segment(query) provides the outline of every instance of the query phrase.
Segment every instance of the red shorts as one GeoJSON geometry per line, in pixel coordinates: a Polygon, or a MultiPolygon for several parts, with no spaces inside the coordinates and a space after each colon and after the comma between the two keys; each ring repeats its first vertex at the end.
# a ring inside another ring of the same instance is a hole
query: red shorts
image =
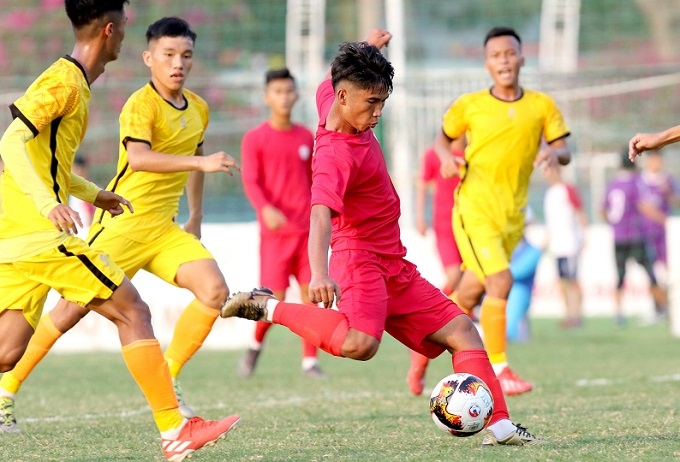
{"type": "Polygon", "coordinates": [[[447,226],[438,226],[434,228],[437,248],[443,267],[446,268],[452,266],[459,267],[462,263],[462,259],[454,236],[452,223],[448,221],[447,226]]]}
{"type": "Polygon", "coordinates": [[[341,298],[337,308],[348,318],[349,326],[381,340],[384,330],[411,349],[431,358],[435,358],[445,350],[444,346],[428,341],[426,337],[442,328],[455,317],[464,313],[439,290],[421,276],[414,264],[402,258],[384,258],[369,251],[350,250],[331,253],[330,262],[330,276],[341,287],[341,298]]]}
{"type": "Polygon", "coordinates": [[[260,243],[260,284],[274,291],[285,291],[289,286],[290,275],[294,276],[299,284],[309,284],[311,277],[307,246],[308,240],[307,235],[269,233],[261,236],[260,243]]]}

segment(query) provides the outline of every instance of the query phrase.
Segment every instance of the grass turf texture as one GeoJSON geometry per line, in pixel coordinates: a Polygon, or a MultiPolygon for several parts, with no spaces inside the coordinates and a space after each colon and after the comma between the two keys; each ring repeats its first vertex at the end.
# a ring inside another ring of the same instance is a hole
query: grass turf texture
{"type": "MultiPolygon", "coordinates": [[[[429,389],[451,372],[449,355],[443,355],[430,365],[425,396],[411,396],[404,381],[409,359],[406,349],[387,335],[376,358],[364,363],[322,355],[320,360],[329,377],[325,379],[307,379],[300,374],[300,342],[282,326],[271,329],[255,375],[248,379],[236,377],[235,368],[242,351],[200,351],[185,368],[181,377],[186,400],[204,418],[216,418],[235,412],[243,416],[239,426],[215,447],[196,452],[193,460],[208,461],[432,461],[465,460],[504,461],[511,460],[536,461],[677,460],[680,456],[679,420],[680,392],[679,340],[670,337],[667,325],[615,328],[611,319],[589,319],[581,331],[560,331],[553,320],[533,321],[533,339],[527,344],[510,345],[511,364],[525,378],[537,384],[533,392],[508,399],[512,419],[552,442],[547,446],[480,449],[481,435],[459,439],[437,430],[428,413],[429,389]]],[[[0,434],[0,461],[163,461],[156,428],[143,398],[124,367],[120,353],[49,354],[25,385],[17,401],[17,416],[23,432],[18,435],[0,434]]]]}

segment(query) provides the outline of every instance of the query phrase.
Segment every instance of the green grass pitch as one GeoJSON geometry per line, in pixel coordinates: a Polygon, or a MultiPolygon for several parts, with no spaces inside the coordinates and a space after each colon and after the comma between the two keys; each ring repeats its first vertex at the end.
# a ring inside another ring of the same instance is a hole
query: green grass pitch
{"type": "MultiPolygon", "coordinates": [[[[512,419],[551,442],[547,446],[480,449],[481,435],[459,439],[437,430],[428,413],[429,396],[411,397],[404,380],[409,361],[406,349],[387,335],[375,359],[364,363],[322,355],[321,362],[329,377],[321,380],[304,378],[300,373],[301,342],[283,327],[272,328],[256,374],[248,380],[237,377],[234,370],[241,351],[199,351],[181,375],[186,400],[205,418],[217,418],[233,412],[243,416],[239,426],[216,446],[194,453],[197,461],[541,461],[667,461],[680,459],[680,340],[671,337],[667,325],[615,328],[611,319],[588,319],[584,330],[560,331],[553,320],[534,320],[531,342],[510,345],[509,354],[514,368],[537,385],[533,392],[508,399],[512,419]]],[[[117,353],[50,354],[25,384],[16,406],[21,435],[0,435],[0,461],[162,461],[158,433],[144,400],[117,353]]],[[[451,371],[449,355],[443,355],[430,365],[426,390],[451,371]]]]}

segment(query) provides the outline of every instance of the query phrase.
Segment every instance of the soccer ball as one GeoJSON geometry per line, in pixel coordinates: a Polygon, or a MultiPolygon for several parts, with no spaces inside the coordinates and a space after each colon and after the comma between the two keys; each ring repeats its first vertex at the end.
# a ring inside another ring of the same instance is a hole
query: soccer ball
{"type": "Polygon", "coordinates": [[[485,383],[479,378],[473,375],[464,373],[454,373],[442,379],[434,388],[431,394],[430,405],[431,417],[438,428],[455,436],[462,437],[472,436],[485,428],[491,418],[493,411],[493,399],[490,391],[485,383]]]}

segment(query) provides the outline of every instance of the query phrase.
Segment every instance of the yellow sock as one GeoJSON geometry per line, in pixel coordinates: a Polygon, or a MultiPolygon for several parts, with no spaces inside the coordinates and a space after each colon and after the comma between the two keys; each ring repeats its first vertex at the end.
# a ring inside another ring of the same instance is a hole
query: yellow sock
{"type": "Polygon", "coordinates": [[[471,317],[472,313],[472,309],[470,308],[465,307],[459,303],[458,299],[458,295],[457,291],[454,291],[449,297],[449,299],[453,301],[462,311],[470,317],[471,317]]]}
{"type": "Polygon", "coordinates": [[[17,394],[22,384],[35,367],[41,361],[57,340],[63,333],[58,330],[54,325],[48,313],[46,313],[41,318],[33,335],[30,340],[26,350],[19,362],[15,365],[14,369],[4,374],[0,380],[0,387],[13,394],[17,394]]]}
{"type": "Polygon", "coordinates": [[[169,367],[171,376],[173,379],[177,377],[183,366],[201,346],[211,330],[214,323],[219,315],[219,311],[211,308],[203,304],[198,300],[194,299],[181,314],[179,319],[176,324],[172,340],[166,350],[165,357],[169,367]]]}
{"type": "Polygon", "coordinates": [[[506,351],[506,308],[507,300],[486,296],[481,304],[480,322],[484,335],[484,342],[491,364],[495,364],[507,362],[506,351]]]}
{"type": "Polygon", "coordinates": [[[143,393],[153,413],[154,419],[160,432],[179,428],[184,420],[178,409],[178,403],[173,388],[171,378],[158,341],[154,338],[135,341],[122,347],[123,358],[131,374],[143,393]]]}

